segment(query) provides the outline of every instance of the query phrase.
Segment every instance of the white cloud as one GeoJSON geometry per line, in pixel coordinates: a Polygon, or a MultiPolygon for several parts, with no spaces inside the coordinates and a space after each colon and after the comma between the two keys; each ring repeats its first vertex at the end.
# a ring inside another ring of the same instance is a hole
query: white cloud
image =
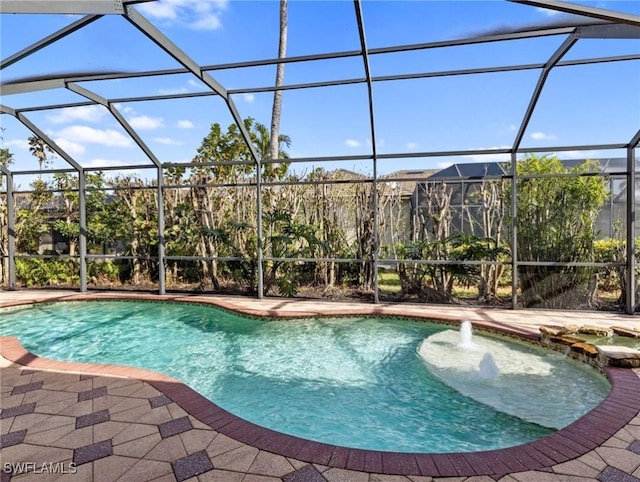
{"type": "Polygon", "coordinates": [[[92,159],[85,163],[83,163],[83,167],[88,168],[108,167],[119,166],[124,166],[127,164],[119,160],[112,160],[97,158],[92,159]]]}
{"type": "Polygon", "coordinates": [[[566,151],[554,153],[558,158],[563,159],[595,159],[608,158],[610,153],[606,154],[602,151],[594,150],[588,151],[566,151]]]}
{"type": "Polygon", "coordinates": [[[181,145],[182,143],[173,139],[166,137],[157,137],[152,140],[154,141],[161,144],[168,145],[181,145]]]}
{"type": "Polygon", "coordinates": [[[221,27],[221,22],[218,14],[214,13],[209,13],[189,25],[191,29],[198,30],[215,30],[221,27]]]}
{"type": "Polygon", "coordinates": [[[190,129],[194,127],[194,125],[191,121],[187,120],[178,120],[177,125],[178,128],[183,129],[190,129]]]}
{"type": "Polygon", "coordinates": [[[85,168],[94,168],[117,167],[123,166],[122,170],[110,171],[105,171],[106,176],[109,178],[115,178],[119,176],[127,176],[143,178],[143,171],[135,169],[124,169],[124,167],[128,164],[120,160],[105,159],[99,158],[95,158],[81,164],[85,168]]]}
{"type": "Polygon", "coordinates": [[[107,129],[101,130],[86,126],[81,126],[77,125],[67,127],[56,133],[55,135],[57,139],[75,143],[79,142],[100,144],[108,146],[119,147],[131,147],[133,143],[131,139],[112,129],[107,129]]]}
{"type": "Polygon", "coordinates": [[[3,147],[8,148],[12,147],[18,149],[28,150],[30,146],[27,140],[19,139],[13,139],[6,141],[3,143],[3,147]]]}
{"type": "MultiPolygon", "coordinates": [[[[78,155],[84,153],[86,149],[81,145],[75,142],[62,138],[53,138],[53,141],[61,148],[66,152],[72,156],[78,155]]],[[[7,141],[3,143],[3,147],[8,148],[12,148],[20,150],[28,151],[30,147],[27,140],[17,139],[13,139],[7,141]]]]}
{"type": "Polygon", "coordinates": [[[158,89],[158,94],[163,95],[173,95],[187,93],[190,91],[187,87],[179,87],[177,88],[158,89]]]}
{"type": "Polygon", "coordinates": [[[160,1],[141,4],[137,7],[141,12],[147,15],[161,20],[167,23],[181,25],[196,30],[213,30],[221,28],[222,24],[220,18],[223,11],[227,8],[228,0],[160,0],[160,1]]]}
{"type": "Polygon", "coordinates": [[[560,15],[562,12],[555,10],[545,8],[541,7],[536,7],[536,11],[550,17],[554,17],[560,15]]]}
{"type": "Polygon", "coordinates": [[[418,143],[416,142],[408,142],[406,146],[409,149],[416,149],[418,147],[418,143]]]}
{"type": "Polygon", "coordinates": [[[546,134],[542,132],[534,132],[532,133],[531,133],[530,137],[535,140],[552,140],[556,139],[556,135],[546,134]]]}
{"type": "Polygon", "coordinates": [[[209,89],[203,83],[197,80],[193,79],[188,79],[185,85],[179,87],[163,88],[158,89],[158,94],[163,95],[174,95],[197,91],[201,91],[204,89],[209,89]]]}
{"type": "Polygon", "coordinates": [[[174,4],[174,2],[166,1],[160,1],[147,4],[138,5],[138,9],[144,13],[152,17],[156,18],[173,20],[177,18],[178,16],[177,8],[174,4]]]}
{"type": "Polygon", "coordinates": [[[119,103],[114,103],[113,106],[121,113],[126,114],[130,114],[134,112],[134,110],[132,107],[119,103]]]}
{"type": "Polygon", "coordinates": [[[255,99],[255,95],[251,93],[245,93],[247,94],[243,94],[243,96],[244,100],[248,103],[253,103],[253,102],[255,99]]]}
{"type": "MultiPolygon", "coordinates": [[[[474,154],[462,156],[465,160],[469,160],[471,162],[483,163],[498,162],[503,162],[511,160],[511,155],[508,153],[503,154],[497,153],[489,153],[487,154],[474,154]]],[[[492,149],[510,149],[510,146],[494,146],[489,148],[483,147],[476,148],[473,150],[492,149]]]]}
{"type": "Polygon", "coordinates": [[[100,122],[106,115],[106,110],[101,106],[94,105],[88,106],[71,107],[62,109],[57,113],[46,116],[49,121],[55,124],[60,124],[78,121],[93,122],[100,122]]]}
{"type": "Polygon", "coordinates": [[[75,156],[80,155],[85,153],[86,149],[83,145],[64,138],[57,138],[53,140],[66,152],[71,156],[75,156]]]}
{"type": "Polygon", "coordinates": [[[135,129],[144,130],[153,130],[164,126],[164,122],[162,118],[158,117],[151,117],[143,115],[139,115],[128,119],[129,124],[135,129]]]}
{"type": "Polygon", "coordinates": [[[511,157],[510,154],[490,154],[492,155],[486,154],[488,155],[472,155],[462,156],[464,159],[470,161],[468,162],[482,163],[503,162],[510,161],[511,157]]]}
{"type": "Polygon", "coordinates": [[[360,142],[352,139],[348,139],[343,143],[349,147],[356,147],[360,146],[360,142]]]}

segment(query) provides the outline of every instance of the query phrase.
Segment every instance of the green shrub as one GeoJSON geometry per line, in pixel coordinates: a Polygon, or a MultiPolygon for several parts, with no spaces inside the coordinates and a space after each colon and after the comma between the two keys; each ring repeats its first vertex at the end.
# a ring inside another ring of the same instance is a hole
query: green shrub
{"type": "MultiPolygon", "coordinates": [[[[588,160],[572,168],[566,168],[556,156],[539,157],[528,155],[517,163],[517,173],[520,177],[516,182],[517,216],[515,220],[517,231],[517,251],[520,261],[587,262],[594,260],[594,243],[597,232],[597,217],[608,195],[607,182],[603,177],[588,175],[597,172],[597,164],[588,160]],[[577,177],[565,176],[571,174],[577,177]]],[[[520,300],[524,307],[559,308],[591,306],[594,301],[593,268],[581,266],[551,266],[519,265],[518,278],[521,291],[520,300]]],[[[509,192],[505,199],[510,200],[511,196],[509,192]]]]}
{"type": "MultiPolygon", "coordinates": [[[[624,254],[626,250],[624,241],[620,239],[602,239],[594,242],[594,261],[602,263],[621,262],[624,258],[624,254]]],[[[601,267],[598,271],[598,288],[609,292],[621,289],[621,279],[620,277],[624,270],[624,267],[601,267]]]]}
{"type": "MultiPolygon", "coordinates": [[[[618,304],[623,305],[626,303],[626,274],[627,270],[626,265],[619,266],[601,267],[598,272],[598,288],[604,291],[619,293],[618,304]]],[[[595,261],[603,263],[626,263],[626,240],[618,238],[608,239],[599,240],[594,243],[595,261]]],[[[636,265],[640,264],[640,254],[636,250],[635,257],[636,265]]],[[[636,279],[640,274],[640,270],[636,267],[636,279]]],[[[635,240],[636,246],[640,241],[640,237],[635,240]]]]}
{"type": "Polygon", "coordinates": [[[79,270],[77,261],[68,259],[34,258],[28,258],[26,259],[16,258],[16,277],[17,281],[29,287],[48,286],[66,286],[79,284],[79,270]]]}
{"type": "Polygon", "coordinates": [[[88,279],[94,284],[99,284],[112,283],[118,281],[120,276],[120,267],[110,260],[99,260],[88,263],[87,268],[88,279]]]}

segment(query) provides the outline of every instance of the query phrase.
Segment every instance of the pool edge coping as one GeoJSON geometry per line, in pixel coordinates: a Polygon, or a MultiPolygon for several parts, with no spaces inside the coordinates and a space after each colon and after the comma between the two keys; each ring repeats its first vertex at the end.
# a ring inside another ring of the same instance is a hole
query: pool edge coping
{"type": "MultiPolygon", "coordinates": [[[[12,362],[29,368],[73,372],[92,375],[133,378],[147,383],[168,396],[189,414],[216,431],[244,444],[276,454],[311,463],[343,469],[382,474],[441,477],[502,476],[510,473],[548,469],[555,465],[575,459],[597,448],[623,428],[640,413],[640,378],[632,369],[607,367],[602,368],[611,383],[611,391],[599,405],[566,427],[535,441],[512,447],[485,451],[457,453],[417,453],[389,452],[348,448],[304,439],[265,428],[247,421],[223,409],[183,383],[159,372],[128,366],[57,361],[35,355],[26,350],[16,337],[0,337],[0,355],[12,362]]],[[[201,303],[215,306],[245,315],[264,317],[283,316],[272,310],[242,309],[220,300],[196,300],[178,296],[159,300],[157,296],[108,296],[76,295],[62,299],[45,301],[51,303],[58,301],[144,300],[201,303]]],[[[422,316],[402,314],[399,309],[360,308],[353,311],[325,310],[322,316],[367,315],[398,316],[405,318],[434,319],[449,323],[459,321],[454,317],[435,317],[426,313],[422,316]]],[[[522,338],[533,337],[518,330],[509,331],[505,326],[473,322],[483,328],[522,338]]],[[[288,318],[318,316],[318,313],[300,312],[285,312],[288,318]]],[[[14,302],[12,306],[27,306],[45,302],[29,301],[14,302]]]]}

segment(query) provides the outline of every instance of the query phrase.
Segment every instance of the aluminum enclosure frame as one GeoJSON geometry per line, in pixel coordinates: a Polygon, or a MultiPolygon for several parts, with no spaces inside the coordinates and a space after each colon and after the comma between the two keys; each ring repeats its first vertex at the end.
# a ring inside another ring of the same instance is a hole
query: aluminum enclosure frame
{"type": "MultiPolygon", "coordinates": [[[[639,60],[640,54],[567,61],[561,60],[581,38],[640,38],[640,16],[552,0],[508,0],[512,2],[574,14],[590,20],[576,26],[532,29],[509,33],[437,42],[370,49],[367,44],[361,1],[353,0],[360,45],[359,50],[291,57],[284,59],[267,59],[216,65],[199,65],[135,9],[135,4],[150,0],[67,0],[52,2],[33,0],[3,0],[0,9],[1,13],[64,13],[85,14],[82,18],[1,61],[0,71],[108,15],[121,16],[155,44],[161,51],[181,64],[184,68],[131,73],[73,75],[22,81],[0,85],[1,104],[0,113],[14,117],[35,135],[44,140],[71,168],[57,172],[74,172],[78,176],[80,237],[79,241],[80,291],[87,291],[87,260],[102,257],[87,254],[86,235],[86,172],[103,171],[109,168],[84,168],[50,138],[24,114],[32,112],[71,107],[98,105],[104,106],[146,156],[151,163],[126,168],[152,168],[156,170],[156,193],[158,201],[158,244],[159,294],[165,294],[165,261],[183,258],[165,255],[163,192],[175,186],[163,186],[164,170],[171,167],[192,167],[195,163],[162,163],[117,109],[118,103],[210,96],[221,96],[251,155],[256,174],[255,186],[257,203],[256,219],[257,239],[258,297],[264,297],[263,262],[281,259],[265,257],[263,252],[262,211],[261,193],[263,186],[286,184],[282,182],[263,183],[261,176],[262,166],[268,163],[278,163],[280,159],[260,159],[231,96],[235,94],[272,92],[277,89],[272,86],[231,90],[224,87],[211,73],[225,69],[344,58],[360,58],[366,77],[340,80],[283,85],[279,91],[364,83],[367,89],[369,126],[372,143],[371,155],[315,157],[313,161],[335,161],[346,160],[371,161],[373,172],[371,179],[352,181],[372,184],[374,242],[372,259],[326,259],[341,262],[372,262],[374,274],[374,302],[379,302],[379,269],[378,160],[385,159],[441,157],[477,154],[509,154],[511,163],[512,207],[512,308],[517,308],[517,267],[528,263],[518,261],[516,246],[517,232],[515,222],[517,207],[515,202],[517,175],[517,156],[523,153],[602,149],[625,149],[627,158],[627,202],[626,233],[627,253],[635,253],[634,235],[636,226],[635,199],[631,188],[636,182],[635,150],[640,146],[640,130],[631,139],[605,145],[553,146],[523,149],[520,145],[550,72],[554,69],[579,65],[639,60]],[[377,151],[373,88],[376,83],[399,80],[479,74],[520,70],[540,70],[540,74],[511,148],[381,154],[377,151]],[[564,41],[545,63],[426,72],[374,77],[369,68],[370,57],[383,54],[552,36],[566,35],[564,41]],[[208,91],[184,94],[151,95],[125,98],[105,98],[79,85],[85,81],[152,77],[176,74],[192,74],[207,87],[208,91]],[[86,98],[87,102],[75,102],[16,109],[4,104],[14,94],[50,89],[66,89],[86,98]]],[[[15,266],[15,231],[14,176],[28,174],[34,171],[14,171],[0,165],[0,174],[7,179],[9,289],[16,289],[15,266]]],[[[629,313],[635,313],[636,288],[634,256],[628,254],[626,259],[627,287],[625,310],[629,313]]],[[[306,162],[310,159],[287,159],[287,162],[306,162]]],[[[288,261],[295,261],[299,258],[283,258],[288,261]]],[[[408,179],[394,177],[395,182],[408,179]]],[[[249,164],[244,162],[230,162],[230,164],[249,164]]]]}

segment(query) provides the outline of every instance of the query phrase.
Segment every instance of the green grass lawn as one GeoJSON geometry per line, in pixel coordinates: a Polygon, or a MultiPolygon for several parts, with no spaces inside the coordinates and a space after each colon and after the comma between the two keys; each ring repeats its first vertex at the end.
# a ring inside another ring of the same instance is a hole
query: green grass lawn
{"type": "Polygon", "coordinates": [[[398,273],[393,272],[380,272],[378,276],[379,289],[386,293],[400,293],[401,289],[400,281],[398,273]]]}
{"type": "MultiPolygon", "coordinates": [[[[399,294],[401,290],[399,275],[395,272],[380,272],[378,278],[379,288],[382,293],[393,294],[399,294]]],[[[478,292],[476,286],[469,286],[455,285],[453,292],[454,296],[461,299],[473,300],[478,298],[478,292]]],[[[619,296],[619,292],[608,292],[599,290],[598,294],[603,301],[610,302],[614,302],[619,296]]],[[[511,285],[503,285],[498,288],[498,297],[506,301],[511,298],[511,285]]]]}

